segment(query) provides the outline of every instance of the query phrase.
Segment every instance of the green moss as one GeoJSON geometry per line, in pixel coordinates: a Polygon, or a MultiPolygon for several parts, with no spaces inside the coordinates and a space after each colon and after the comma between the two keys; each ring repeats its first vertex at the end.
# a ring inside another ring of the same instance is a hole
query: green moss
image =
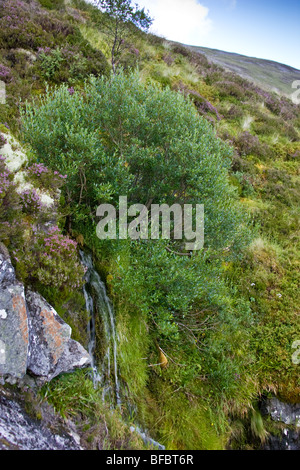
{"type": "Polygon", "coordinates": [[[43,415],[42,414],[41,403],[39,398],[30,391],[23,393],[24,404],[24,408],[28,416],[36,420],[42,420],[43,415]]]}
{"type": "Polygon", "coordinates": [[[64,0],[38,0],[41,5],[45,8],[49,9],[50,10],[59,10],[64,9],[65,4],[64,0]]]}

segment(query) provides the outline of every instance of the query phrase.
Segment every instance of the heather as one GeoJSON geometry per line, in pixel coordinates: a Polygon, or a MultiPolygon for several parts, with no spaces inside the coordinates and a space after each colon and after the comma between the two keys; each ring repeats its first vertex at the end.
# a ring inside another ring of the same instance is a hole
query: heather
{"type": "MultiPolygon", "coordinates": [[[[30,186],[23,189],[14,181],[14,174],[7,168],[4,157],[0,156],[0,237],[9,247],[13,256],[13,261],[20,279],[32,286],[39,284],[41,288],[48,286],[62,290],[77,288],[81,285],[84,271],[77,259],[76,242],[63,235],[57,226],[52,227],[46,232],[42,225],[49,223],[55,212],[55,207],[48,208],[42,203],[41,195],[38,191],[45,186],[42,175],[47,175],[48,185],[51,180],[51,171],[42,164],[34,164],[28,168],[28,173],[32,173],[35,177],[36,187],[30,186]],[[39,186],[39,177],[42,181],[39,186]]],[[[59,184],[56,190],[62,185],[65,180],[64,176],[58,174],[59,184]]]]}
{"type": "Polygon", "coordinates": [[[59,11],[60,4],[56,1],[56,6],[51,13],[41,7],[40,3],[33,0],[5,0],[1,2],[0,13],[0,79],[6,83],[6,91],[8,106],[0,108],[0,122],[4,123],[10,121],[10,126],[14,131],[18,132],[19,99],[24,100],[33,95],[37,95],[43,92],[46,84],[66,82],[71,86],[83,80],[91,74],[100,75],[107,72],[107,62],[102,52],[93,48],[82,36],[76,23],[72,17],[63,12],[59,11]]]}
{"type": "Polygon", "coordinates": [[[5,239],[9,238],[10,234],[15,232],[15,224],[21,206],[18,195],[16,191],[16,185],[13,180],[13,176],[7,168],[5,164],[5,158],[0,154],[0,229],[1,239],[5,239]]]}
{"type": "Polygon", "coordinates": [[[63,185],[68,175],[62,175],[56,170],[52,171],[42,163],[34,163],[26,169],[27,180],[31,182],[37,186],[49,192],[50,194],[55,196],[60,189],[63,185]]]}
{"type": "Polygon", "coordinates": [[[57,226],[52,226],[48,233],[44,233],[31,226],[29,229],[32,231],[30,239],[30,243],[24,243],[21,249],[16,248],[13,253],[17,271],[21,279],[34,285],[38,283],[45,287],[49,286],[63,291],[65,289],[77,289],[83,285],[83,281],[84,269],[78,260],[76,254],[77,243],[68,237],[63,235],[57,226]]]}

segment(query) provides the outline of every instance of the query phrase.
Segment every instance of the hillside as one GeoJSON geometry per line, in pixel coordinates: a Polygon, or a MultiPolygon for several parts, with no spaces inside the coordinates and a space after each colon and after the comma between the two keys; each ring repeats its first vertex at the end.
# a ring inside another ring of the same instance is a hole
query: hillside
{"type": "Polygon", "coordinates": [[[300,79],[300,71],[289,66],[272,61],[250,57],[234,53],[226,52],[218,50],[195,46],[186,46],[191,50],[205,55],[209,60],[225,69],[238,74],[242,77],[251,81],[266,91],[274,91],[289,97],[293,91],[292,86],[293,82],[300,79]]]}
{"type": "MultiPolygon", "coordinates": [[[[55,311],[72,330],[71,338],[92,354],[93,369],[81,369],[40,382],[32,370],[21,377],[8,378],[1,373],[0,404],[5,404],[10,396],[15,400],[17,413],[21,405],[38,420],[33,432],[39,432],[41,416],[50,426],[63,418],[76,433],[83,449],[142,449],[156,442],[170,450],[261,449],[300,446],[295,418],[300,400],[299,367],[295,343],[299,340],[299,276],[300,270],[299,215],[300,106],[231,70],[226,69],[196,50],[142,31],[134,24],[125,24],[126,38],[113,65],[111,60],[112,42],[106,31],[113,19],[81,0],[5,0],[0,4],[0,79],[6,86],[6,104],[0,104],[0,252],[9,268],[3,282],[9,282],[15,269],[17,288],[43,297],[49,312],[55,311]],[[127,195],[130,203],[157,204],[205,203],[205,245],[195,256],[185,249],[182,240],[103,240],[98,238],[96,209],[101,204],[112,204],[119,209],[119,196],[127,195]]],[[[256,79],[261,63],[269,83],[284,91],[290,71],[273,74],[272,63],[248,60],[256,79]]],[[[0,284],[0,340],[5,343],[5,314],[8,285],[0,284]]],[[[7,438],[3,435],[0,445],[6,447],[7,438]]],[[[11,331],[12,340],[21,335],[11,331]]]]}

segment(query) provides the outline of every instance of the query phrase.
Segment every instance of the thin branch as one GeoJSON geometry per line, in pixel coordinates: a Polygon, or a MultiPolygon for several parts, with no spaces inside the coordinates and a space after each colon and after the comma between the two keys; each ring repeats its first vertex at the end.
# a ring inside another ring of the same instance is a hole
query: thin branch
{"type": "Polygon", "coordinates": [[[187,253],[185,253],[173,251],[168,247],[165,247],[167,251],[178,256],[186,256],[191,257],[192,255],[192,253],[191,252],[187,253]]]}

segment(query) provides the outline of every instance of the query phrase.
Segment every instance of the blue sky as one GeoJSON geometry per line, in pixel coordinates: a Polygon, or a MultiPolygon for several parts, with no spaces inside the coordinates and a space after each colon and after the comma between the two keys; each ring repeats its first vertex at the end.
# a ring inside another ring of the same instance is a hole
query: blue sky
{"type": "Polygon", "coordinates": [[[238,53],[254,57],[272,60],[291,66],[300,70],[300,0],[138,0],[133,2],[149,10],[151,16],[155,18],[152,28],[153,32],[157,33],[169,39],[192,45],[196,45],[238,53]]]}

